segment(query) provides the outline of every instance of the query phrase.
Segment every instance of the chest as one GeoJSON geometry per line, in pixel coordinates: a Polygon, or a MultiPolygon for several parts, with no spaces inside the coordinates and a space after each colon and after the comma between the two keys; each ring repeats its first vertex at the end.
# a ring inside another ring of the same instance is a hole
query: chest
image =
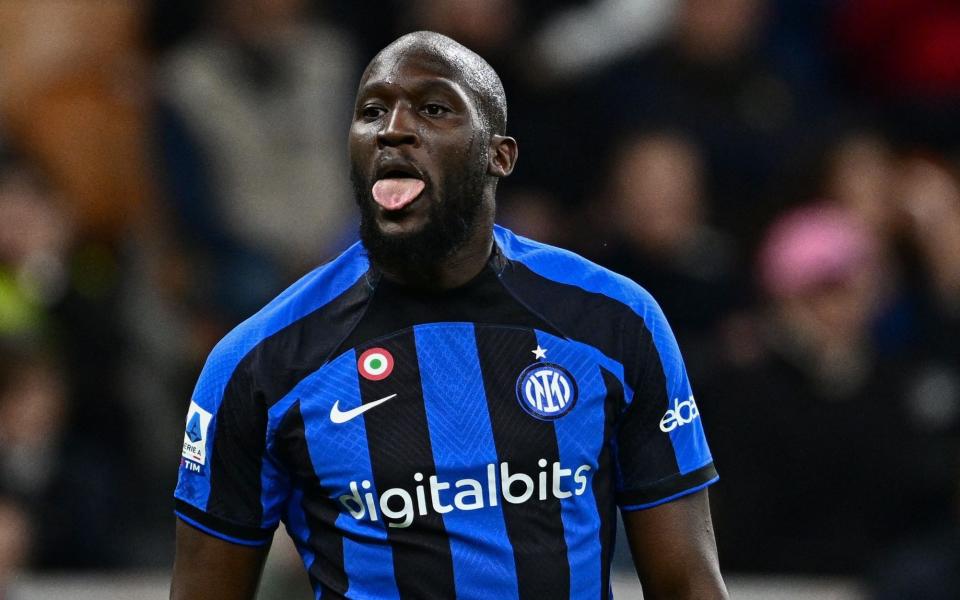
{"type": "Polygon", "coordinates": [[[519,475],[533,483],[532,494],[575,491],[581,486],[575,478],[578,468],[583,481],[596,469],[604,447],[607,392],[599,367],[604,358],[592,347],[530,328],[462,323],[432,323],[408,328],[362,343],[340,355],[304,381],[296,389],[309,465],[287,465],[304,486],[317,485],[330,497],[398,489],[416,495],[418,489],[435,490],[442,504],[447,489],[452,503],[459,489],[484,489],[485,498],[506,479],[519,475]]]}

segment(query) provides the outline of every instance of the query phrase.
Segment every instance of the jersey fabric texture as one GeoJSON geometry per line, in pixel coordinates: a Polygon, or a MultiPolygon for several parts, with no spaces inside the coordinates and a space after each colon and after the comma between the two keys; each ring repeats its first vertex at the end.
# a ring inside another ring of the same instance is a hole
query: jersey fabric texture
{"type": "Polygon", "coordinates": [[[441,598],[604,599],[611,597],[609,578],[617,509],[639,511],[702,489],[718,480],[681,356],[661,309],[641,287],[572,253],[525,239],[497,226],[494,251],[486,268],[466,286],[438,293],[417,292],[382,278],[359,243],[296,283],[216,345],[201,374],[189,409],[176,498],[176,513],[185,522],[209,534],[239,544],[264,545],[282,520],[301,554],[317,598],[441,598]]]}

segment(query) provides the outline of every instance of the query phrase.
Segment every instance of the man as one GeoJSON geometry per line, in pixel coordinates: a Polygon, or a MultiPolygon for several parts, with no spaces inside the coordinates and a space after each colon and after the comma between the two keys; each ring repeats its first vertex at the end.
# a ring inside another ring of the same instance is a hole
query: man
{"type": "Polygon", "coordinates": [[[318,598],[608,598],[617,502],[622,508],[637,569],[648,598],[725,598],[704,488],[717,479],[677,346],[655,302],[636,285],[574,255],[524,239],[493,225],[496,181],[510,174],[517,158],[517,142],[505,135],[506,101],[498,76],[481,58],[443,35],[420,31],[400,38],[375,56],[360,81],[349,141],[353,180],[361,212],[361,243],[301,280],[225,338],[213,352],[202,374],[189,409],[177,497],[178,533],[172,598],[253,598],[269,540],[281,519],[298,546],[318,598]]]}

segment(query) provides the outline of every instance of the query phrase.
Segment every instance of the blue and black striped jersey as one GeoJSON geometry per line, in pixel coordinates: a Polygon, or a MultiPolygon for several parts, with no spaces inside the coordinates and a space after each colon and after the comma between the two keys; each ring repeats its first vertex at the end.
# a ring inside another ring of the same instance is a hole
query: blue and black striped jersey
{"type": "Polygon", "coordinates": [[[240,544],[264,544],[282,520],[300,552],[318,598],[444,598],[607,599],[617,504],[623,510],[643,510],[701,489],[717,479],[679,349],[659,307],[641,287],[572,253],[527,240],[497,226],[495,248],[487,267],[466,286],[434,294],[411,290],[381,277],[359,244],[299,281],[218,343],[203,370],[189,408],[175,507],[180,519],[212,535],[240,544]]]}

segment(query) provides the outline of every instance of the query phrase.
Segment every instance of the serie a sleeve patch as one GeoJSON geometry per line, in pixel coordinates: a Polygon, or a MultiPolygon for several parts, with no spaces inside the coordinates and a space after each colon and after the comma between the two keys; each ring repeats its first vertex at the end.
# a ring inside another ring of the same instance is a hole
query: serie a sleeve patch
{"type": "Polygon", "coordinates": [[[206,464],[207,446],[207,441],[209,433],[209,428],[213,415],[192,401],[191,402],[187,415],[182,454],[184,465],[188,471],[201,473],[206,464]]]}

